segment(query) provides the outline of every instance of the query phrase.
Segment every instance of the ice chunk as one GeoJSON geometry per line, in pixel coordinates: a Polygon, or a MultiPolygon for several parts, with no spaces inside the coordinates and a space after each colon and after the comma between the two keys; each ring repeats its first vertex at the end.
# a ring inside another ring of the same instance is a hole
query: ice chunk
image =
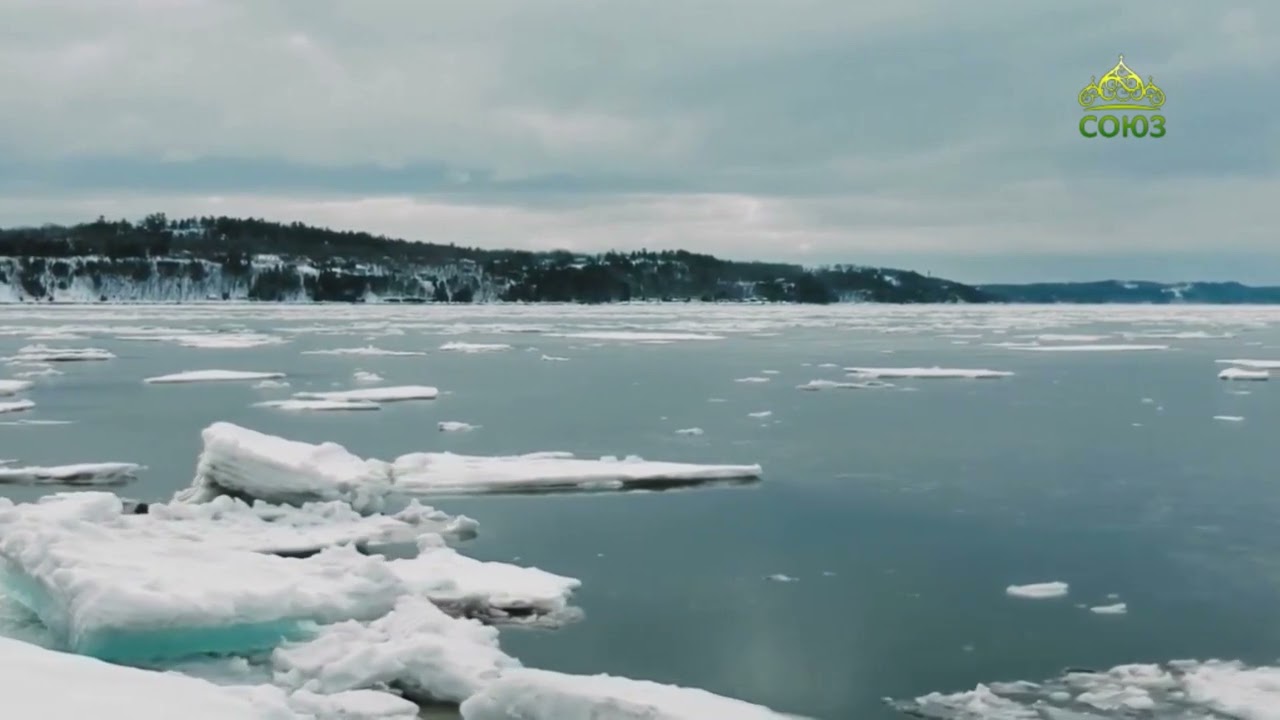
{"type": "Polygon", "coordinates": [[[774,582],[785,583],[797,582],[799,579],[782,573],[778,573],[767,576],[766,579],[774,582]]]}
{"type": "Polygon", "coordinates": [[[1005,345],[1013,349],[1027,351],[1050,352],[1115,352],[1138,351],[1154,351],[1169,350],[1169,345],[1147,344],[1077,344],[1075,345],[1005,345]]]}
{"type": "Polygon", "coordinates": [[[650,488],[719,480],[752,479],[760,477],[762,471],[759,465],[707,465],[649,461],[633,456],[620,460],[611,456],[595,460],[575,458],[571,453],[545,452],[524,455],[491,457],[461,455],[450,453],[411,453],[397,458],[392,465],[396,490],[417,495],[584,489],[618,489],[632,486],[650,488]]]}
{"type": "Polygon", "coordinates": [[[1218,375],[1218,379],[1227,380],[1264,381],[1269,379],[1270,375],[1268,370],[1247,369],[1239,367],[1233,367],[1222,370],[1218,375]]]}
{"type": "Polygon", "coordinates": [[[111,664],[91,658],[54,651],[0,636],[0,696],[3,700],[4,716],[16,720],[73,720],[127,718],[131,720],[237,720],[308,720],[290,708],[282,691],[269,687],[247,688],[226,688],[198,679],[172,673],[159,673],[111,664]]]}
{"type": "Polygon", "coordinates": [[[256,389],[266,389],[285,388],[290,387],[290,383],[286,381],[267,379],[254,384],[253,387],[256,389]]]}
{"type": "Polygon", "coordinates": [[[304,560],[228,548],[216,543],[170,537],[161,543],[132,530],[120,500],[106,493],[86,493],[90,497],[45,501],[43,511],[17,508],[0,509],[0,556],[6,561],[4,584],[9,593],[35,613],[61,645],[85,655],[123,662],[157,660],[207,653],[240,652],[271,649],[283,638],[298,635],[304,621],[333,622],[349,619],[373,619],[389,612],[404,586],[382,558],[365,556],[350,546],[326,549],[304,560]]]}
{"type": "Polygon", "coordinates": [[[172,342],[184,347],[206,349],[246,349],[270,345],[282,344],[288,341],[278,337],[250,332],[216,332],[214,333],[200,333],[121,335],[116,338],[122,340],[163,341],[172,342]]]}
{"type": "Polygon", "coordinates": [[[679,429],[675,431],[677,434],[689,436],[699,436],[704,434],[704,430],[699,427],[692,427],[690,428],[679,429]]]}
{"type": "Polygon", "coordinates": [[[278,379],[285,377],[285,373],[224,370],[207,370],[189,371],[166,375],[147,378],[143,382],[153,384],[234,381],[278,379]]]}
{"type": "Polygon", "coordinates": [[[1242,416],[1218,415],[1212,417],[1213,419],[1221,421],[1234,422],[1241,422],[1246,419],[1242,416]]]}
{"type": "Polygon", "coordinates": [[[335,443],[311,444],[264,434],[229,423],[219,422],[211,425],[202,432],[203,445],[193,486],[179,494],[179,499],[198,502],[223,493],[239,494],[273,503],[298,505],[311,501],[343,500],[362,512],[380,509],[392,485],[390,466],[384,462],[359,458],[335,443]]]}
{"type": "Polygon", "coordinates": [[[38,369],[14,373],[14,376],[18,378],[28,378],[49,377],[63,375],[63,372],[51,367],[43,367],[38,369]]]}
{"type": "Polygon", "coordinates": [[[465,432],[474,430],[480,427],[465,422],[455,421],[442,421],[438,423],[438,429],[443,432],[465,432]]]}
{"type": "Polygon", "coordinates": [[[349,401],[383,403],[388,402],[427,399],[434,399],[439,395],[439,391],[436,387],[424,386],[394,386],[390,387],[364,388],[342,391],[320,392],[300,392],[294,394],[295,398],[334,401],[349,401]]]}
{"type": "Polygon", "coordinates": [[[772,416],[772,411],[760,411],[748,413],[748,417],[755,418],[766,418],[772,416]]]}
{"type": "Polygon", "coordinates": [[[25,346],[19,349],[18,354],[7,359],[23,362],[58,362],[99,361],[112,359],[116,357],[114,354],[104,349],[96,348],[57,348],[41,345],[25,346]]]}
{"type": "Polygon", "coordinates": [[[267,407],[290,411],[364,411],[381,410],[381,405],[373,402],[353,400],[314,400],[291,399],[287,400],[265,401],[254,404],[258,407],[267,407]]]}
{"type": "Polygon", "coordinates": [[[464,720],[585,720],[592,718],[615,720],[780,720],[797,717],[774,712],[766,707],[712,694],[706,691],[606,675],[585,676],[530,669],[517,669],[504,672],[501,677],[462,703],[460,710],[464,720]]]}
{"type": "Polygon", "coordinates": [[[330,694],[320,694],[306,690],[298,690],[289,696],[289,703],[292,708],[318,720],[419,720],[420,708],[415,704],[392,693],[373,690],[354,690],[330,694]]]}
{"type": "Polygon", "coordinates": [[[552,337],[559,337],[581,339],[628,341],[651,342],[665,342],[695,340],[723,340],[724,336],[698,333],[626,331],[589,331],[585,332],[563,333],[548,333],[552,337]]]}
{"type": "Polygon", "coordinates": [[[9,396],[18,394],[27,390],[33,386],[33,382],[22,380],[6,380],[0,379],[0,396],[9,396]]]}
{"type": "Polygon", "coordinates": [[[560,356],[553,356],[544,354],[540,357],[544,361],[556,361],[558,362],[569,361],[569,358],[560,356]]]}
{"type": "Polygon", "coordinates": [[[852,376],[867,378],[897,379],[901,378],[924,379],[985,379],[1006,377],[1013,376],[1012,372],[983,369],[970,369],[935,367],[872,368],[868,367],[849,367],[843,368],[852,376]]]}
{"type": "Polygon", "coordinates": [[[750,376],[735,379],[735,382],[742,383],[766,383],[770,381],[770,377],[758,376],[750,376]]]}
{"type": "Polygon", "coordinates": [[[512,349],[512,346],[508,344],[492,344],[457,342],[449,342],[440,346],[440,351],[447,351],[469,353],[479,353],[503,351],[512,349]]]}
{"type": "Polygon", "coordinates": [[[22,399],[24,400],[8,401],[0,402],[0,414],[26,411],[36,407],[33,401],[22,399]]]}
{"type": "Polygon", "coordinates": [[[417,351],[399,351],[379,348],[371,345],[362,347],[326,349],[302,351],[303,355],[347,355],[370,356],[424,356],[428,353],[417,351]]]}
{"type": "Polygon", "coordinates": [[[427,598],[447,613],[494,622],[530,623],[553,625],[577,619],[578,612],[569,606],[569,598],[581,583],[577,579],[558,575],[538,569],[499,562],[485,562],[462,555],[444,544],[443,537],[425,534],[419,541],[419,554],[414,558],[393,560],[388,563],[412,594],[427,598]]]}
{"type": "Polygon", "coordinates": [[[1119,615],[1127,613],[1127,603],[1120,602],[1108,605],[1096,606],[1089,608],[1092,613],[1104,615],[1119,615]]]}
{"type": "Polygon", "coordinates": [[[376,373],[365,371],[356,371],[353,375],[353,379],[357,382],[361,382],[372,383],[381,382],[385,379],[376,373]]]}
{"type": "Polygon", "coordinates": [[[121,485],[136,479],[137,473],[146,468],[135,463],[108,462],[106,463],[89,463],[44,467],[37,466],[19,467],[0,467],[0,484],[59,485],[75,486],[84,485],[121,485]]]}
{"type": "Polygon", "coordinates": [[[1237,359],[1229,359],[1225,360],[1216,360],[1220,364],[1227,364],[1259,370],[1280,369],[1280,360],[1237,359]]]}
{"type": "Polygon", "coordinates": [[[278,681],[290,687],[303,687],[325,695],[385,685],[398,687],[409,697],[422,702],[461,702],[497,679],[504,670],[521,667],[519,663],[498,648],[498,630],[475,621],[451,617],[426,600],[404,596],[387,616],[367,623],[352,621],[321,627],[316,635],[307,641],[287,644],[274,651],[270,660],[278,681]]]}
{"type": "Polygon", "coordinates": [[[1047,599],[1063,597],[1068,593],[1069,587],[1068,583],[1057,581],[1022,585],[1011,585],[1006,590],[1007,596],[1034,599],[1047,599]]]}
{"type": "Polygon", "coordinates": [[[798,386],[797,389],[808,391],[814,391],[832,389],[870,389],[882,387],[890,387],[891,385],[887,383],[877,382],[843,382],[821,379],[817,379],[798,386]]]}

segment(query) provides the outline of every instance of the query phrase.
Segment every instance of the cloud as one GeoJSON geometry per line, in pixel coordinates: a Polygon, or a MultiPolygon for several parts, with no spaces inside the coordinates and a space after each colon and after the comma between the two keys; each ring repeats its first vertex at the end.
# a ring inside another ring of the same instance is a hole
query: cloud
{"type": "Polygon", "coordinates": [[[899,258],[904,264],[937,266],[951,258],[1004,253],[1027,258],[1086,254],[1148,256],[1161,271],[1160,255],[1216,243],[1237,256],[1270,254],[1268,194],[1274,190],[1280,145],[1275,116],[1280,103],[1264,91],[1280,63],[1280,7],[1273,4],[1063,3],[851,3],[840,0],[716,0],[586,5],[568,0],[484,0],[473,3],[200,0],[0,1],[0,96],[19,99],[16,112],[0,112],[0,224],[209,208],[368,229],[419,239],[535,247],[677,246],[739,257],[842,259],[899,258]],[[1167,91],[1168,136],[1160,139],[1085,140],[1077,132],[1079,88],[1108,69],[1118,53],[1167,91]]]}

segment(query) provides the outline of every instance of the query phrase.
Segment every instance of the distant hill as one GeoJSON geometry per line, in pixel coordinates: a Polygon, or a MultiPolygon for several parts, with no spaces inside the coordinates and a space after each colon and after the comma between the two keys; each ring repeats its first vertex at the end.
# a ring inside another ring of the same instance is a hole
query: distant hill
{"type": "Polygon", "coordinates": [[[1280,287],[1255,287],[1233,282],[1208,282],[1166,283],[1108,280],[1095,282],[1012,284],[983,285],[978,288],[997,302],[1030,303],[1132,303],[1155,304],[1182,303],[1228,304],[1269,304],[1280,303],[1280,287]]]}
{"type": "Polygon", "coordinates": [[[484,302],[489,301],[598,303],[634,300],[674,300],[796,302],[974,303],[990,301],[990,296],[971,286],[903,270],[847,265],[811,268],[788,264],[732,261],[684,251],[585,254],[465,248],[453,244],[421,243],[292,223],[286,224],[251,218],[208,217],[173,220],[155,213],[138,222],[99,220],[71,226],[54,225],[0,229],[0,302],[59,301],[86,302],[184,302],[208,300],[394,302],[484,302]]]}

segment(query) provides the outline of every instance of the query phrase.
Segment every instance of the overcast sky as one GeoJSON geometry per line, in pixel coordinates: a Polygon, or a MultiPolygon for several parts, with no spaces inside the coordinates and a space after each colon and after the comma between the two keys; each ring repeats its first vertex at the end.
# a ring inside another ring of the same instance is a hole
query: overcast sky
{"type": "Polygon", "coordinates": [[[1158,0],[1043,2],[1023,0],[465,0],[0,0],[0,227],[165,213],[248,215],[468,245],[583,250],[684,248],[734,258],[904,266],[971,282],[1122,277],[1160,280],[1219,279],[1280,283],[1280,4],[1158,0]],[[1118,55],[1165,90],[1168,134],[1161,139],[1081,138],[1077,91],[1113,66],[1118,55]]]}

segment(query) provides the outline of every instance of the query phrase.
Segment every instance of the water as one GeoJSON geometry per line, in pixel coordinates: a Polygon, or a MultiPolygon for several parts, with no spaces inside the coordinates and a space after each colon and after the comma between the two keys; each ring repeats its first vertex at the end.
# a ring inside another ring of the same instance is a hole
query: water
{"type": "MultiPolygon", "coordinates": [[[[464,550],[483,559],[510,560],[581,578],[585,622],[557,631],[506,631],[504,648],[530,666],[580,673],[604,672],[692,686],[827,720],[896,717],[881,699],[966,690],[983,681],[1052,678],[1064,668],[1216,657],[1268,664],[1280,655],[1280,495],[1275,488],[1277,397],[1274,383],[1219,382],[1217,358],[1280,358],[1280,308],[806,308],[663,306],[471,308],[311,306],[0,308],[0,355],[10,355],[38,330],[75,329],[89,339],[37,341],[51,345],[108,347],[117,360],[59,365],[65,375],[37,379],[34,411],[0,418],[74,420],[72,425],[0,426],[0,456],[36,465],[111,460],[144,463],[149,470],[123,494],[158,501],[190,482],[203,426],[220,419],[303,441],[337,441],[360,455],[385,458],[421,449],[492,455],[566,449],[587,456],[636,454],[653,459],[763,464],[767,476],[760,485],[663,493],[441,499],[434,505],[479,519],[481,535],[464,550]],[[351,387],[355,369],[376,371],[390,384],[431,384],[446,392],[435,402],[391,404],[379,412],[292,414],[251,405],[298,391],[351,387]],[[888,389],[799,392],[797,384],[844,374],[821,364],[1009,369],[1016,376],[998,380],[905,380],[888,389]],[[217,350],[117,339],[139,326],[248,329],[288,338],[286,345],[217,350]],[[1043,332],[1109,334],[1107,341],[1168,344],[1167,352],[1033,352],[989,345],[1043,332]],[[292,388],[258,391],[249,383],[144,386],[147,376],[209,368],[288,372],[292,388]],[[653,344],[558,337],[547,332],[621,330],[714,333],[721,338],[653,344]],[[1005,597],[1005,586],[1054,580],[1070,582],[1069,597],[1032,602],[1005,597]],[[366,345],[431,353],[424,358],[304,355],[303,350],[366,345]],[[481,354],[437,352],[442,342],[509,342],[512,351],[481,354]],[[1118,333],[1157,331],[1231,333],[1227,338],[1124,339],[1118,333]],[[1113,592],[1130,607],[1127,616],[1096,616],[1076,604],[1105,605],[1113,592]],[[481,425],[475,432],[439,433],[442,419],[481,425]],[[769,370],[768,383],[733,382],[769,370]],[[688,426],[706,430],[700,437],[675,434],[688,426]],[[1245,416],[1244,422],[1219,422],[1214,415],[1245,416]],[[768,581],[779,572],[798,581],[768,581]]],[[[33,499],[40,489],[0,487],[10,498],[33,499]]]]}

